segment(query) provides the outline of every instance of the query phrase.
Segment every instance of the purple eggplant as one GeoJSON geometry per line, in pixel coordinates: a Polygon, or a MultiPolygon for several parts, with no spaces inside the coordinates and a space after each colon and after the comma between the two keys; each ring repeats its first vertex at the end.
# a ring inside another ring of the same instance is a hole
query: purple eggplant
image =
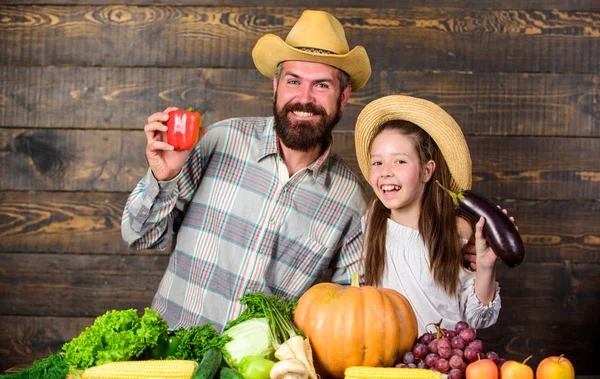
{"type": "Polygon", "coordinates": [[[467,190],[455,193],[443,186],[438,182],[439,186],[447,192],[452,198],[454,203],[457,207],[457,213],[465,217],[473,223],[477,222],[481,216],[485,218],[485,224],[483,230],[488,243],[501,261],[508,266],[513,268],[521,264],[524,258],[524,246],[520,235],[517,229],[509,217],[498,208],[488,199],[479,193],[471,190],[467,190]]]}

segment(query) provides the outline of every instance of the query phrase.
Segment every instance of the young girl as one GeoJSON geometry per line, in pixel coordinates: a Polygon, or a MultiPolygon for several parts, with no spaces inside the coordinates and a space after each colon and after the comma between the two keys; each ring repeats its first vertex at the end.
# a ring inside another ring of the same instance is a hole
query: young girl
{"type": "Polygon", "coordinates": [[[496,256],[485,240],[482,229],[486,219],[482,218],[475,225],[476,273],[464,269],[461,248],[468,240],[459,236],[455,207],[450,197],[437,185],[436,180],[455,191],[465,190],[471,188],[471,163],[470,154],[462,131],[451,116],[434,103],[413,97],[395,95],[378,99],[367,105],[358,117],[355,134],[358,160],[362,172],[372,188],[374,195],[363,221],[365,252],[365,284],[397,290],[410,301],[417,318],[420,335],[424,333],[427,325],[443,319],[442,326],[453,330],[457,321],[465,321],[474,329],[489,327],[496,322],[500,309],[499,287],[495,280],[496,256]]]}

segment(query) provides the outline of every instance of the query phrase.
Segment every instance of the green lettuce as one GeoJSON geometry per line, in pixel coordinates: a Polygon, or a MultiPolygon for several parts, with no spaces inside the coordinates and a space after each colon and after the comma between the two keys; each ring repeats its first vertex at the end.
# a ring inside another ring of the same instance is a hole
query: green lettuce
{"type": "Polygon", "coordinates": [[[80,335],[64,345],[65,359],[69,366],[84,369],[105,363],[129,360],[139,357],[147,348],[156,346],[160,337],[167,334],[168,326],[167,322],[161,317],[159,313],[149,308],[145,308],[145,314],[140,318],[135,309],[123,310],[112,310],[97,318],[92,326],[86,328],[80,335]]]}

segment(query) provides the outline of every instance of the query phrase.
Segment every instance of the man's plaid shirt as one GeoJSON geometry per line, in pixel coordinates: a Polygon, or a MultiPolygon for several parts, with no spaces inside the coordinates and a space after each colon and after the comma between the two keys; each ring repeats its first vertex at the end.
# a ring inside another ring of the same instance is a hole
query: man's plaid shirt
{"type": "Polygon", "coordinates": [[[347,284],[353,271],[363,274],[361,258],[362,244],[360,219],[366,208],[363,190],[356,176],[330,148],[307,168],[298,172],[282,185],[278,177],[278,143],[273,127],[273,117],[231,119],[214,124],[194,149],[179,176],[169,182],[157,182],[150,170],[130,195],[123,214],[122,227],[123,237],[131,247],[141,249],[166,248],[173,233],[173,222],[177,211],[185,212],[170,261],[151,306],[161,313],[173,329],[211,322],[217,330],[222,330],[226,322],[237,317],[243,309],[238,299],[248,292],[262,292],[290,298],[298,298],[311,286],[322,279],[330,267],[333,271],[332,281],[347,284]]]}

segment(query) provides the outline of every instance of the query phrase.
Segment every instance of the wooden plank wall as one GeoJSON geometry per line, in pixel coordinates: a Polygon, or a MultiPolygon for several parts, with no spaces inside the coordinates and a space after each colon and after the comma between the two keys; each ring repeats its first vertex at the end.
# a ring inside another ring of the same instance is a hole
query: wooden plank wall
{"type": "Polygon", "coordinates": [[[105,0],[0,1],[0,372],[13,365],[25,364],[56,351],[106,310],[148,307],[168,260],[167,252],[130,250],[120,239],[120,216],[128,194],[147,169],[142,128],[148,115],[169,105],[194,106],[203,113],[206,124],[228,117],[271,114],[272,83],[254,69],[250,52],[257,39],[267,32],[284,37],[304,8],[317,6],[336,15],[345,27],[350,44],[367,47],[374,71],[367,86],[354,94],[335,135],[335,147],[356,170],[352,127],[363,105],[386,94],[407,94],[434,100],[451,113],[465,130],[474,162],[474,187],[511,210],[523,234],[527,251],[525,263],[515,269],[499,268],[503,307],[498,324],[479,333],[487,349],[497,351],[506,358],[522,360],[531,354],[533,368],[544,356],[564,353],[573,361],[578,374],[598,375],[600,288],[600,1],[588,0],[422,0],[416,9],[414,1],[312,0],[180,0],[175,4],[145,0],[116,2],[105,0]]]}

